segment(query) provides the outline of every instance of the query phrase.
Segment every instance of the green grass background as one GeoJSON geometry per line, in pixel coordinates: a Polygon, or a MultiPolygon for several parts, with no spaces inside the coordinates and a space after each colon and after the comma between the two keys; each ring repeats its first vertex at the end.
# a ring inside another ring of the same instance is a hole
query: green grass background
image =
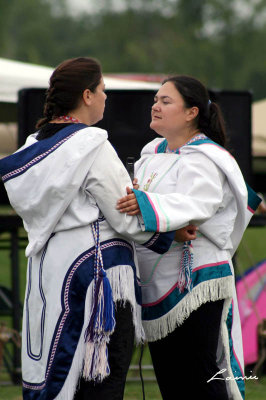
{"type": "MultiPolygon", "coordinates": [[[[266,227],[247,228],[238,250],[235,262],[236,275],[242,275],[244,271],[256,263],[266,258],[266,250],[265,246],[266,232],[266,227]]],[[[11,288],[10,252],[8,249],[1,248],[2,239],[8,239],[8,233],[0,234],[0,285],[11,288]]],[[[21,391],[21,387],[5,383],[11,379],[2,368],[0,375],[0,400],[22,400],[21,391]]],[[[246,400],[266,400],[266,376],[259,376],[259,380],[255,381],[253,380],[247,381],[246,388],[246,400]]],[[[146,380],[154,377],[153,371],[148,371],[144,370],[143,373],[145,381],[145,394],[147,400],[160,400],[161,398],[156,381],[146,380]]],[[[139,380],[136,381],[128,381],[126,385],[124,400],[142,400],[142,388],[139,380]]],[[[20,293],[21,301],[23,302],[26,278],[26,260],[24,254],[24,249],[20,249],[20,293]]],[[[145,347],[142,365],[150,365],[151,363],[149,352],[147,347],[145,347]]],[[[132,361],[132,365],[138,364],[140,349],[136,349],[132,361]]],[[[138,379],[138,371],[130,371],[128,377],[138,379]]],[[[11,321],[10,317],[6,317],[0,316],[0,321],[5,321],[11,326],[11,321]]],[[[25,236],[24,232],[21,228],[20,235],[21,237],[25,236]]],[[[180,383],[177,376],[177,385],[180,383]]]]}

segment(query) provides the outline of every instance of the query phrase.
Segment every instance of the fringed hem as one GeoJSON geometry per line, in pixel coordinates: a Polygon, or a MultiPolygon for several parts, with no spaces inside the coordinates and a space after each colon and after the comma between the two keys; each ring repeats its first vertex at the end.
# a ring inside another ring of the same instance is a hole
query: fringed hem
{"type": "Polygon", "coordinates": [[[224,304],[222,317],[221,322],[221,339],[224,352],[225,356],[225,365],[222,365],[221,369],[224,368],[226,369],[226,374],[225,372],[226,377],[231,378],[226,380],[226,384],[230,399],[235,400],[244,400],[240,392],[235,378],[231,367],[230,354],[229,338],[228,333],[227,322],[226,324],[228,312],[231,304],[231,299],[226,299],[224,304]]]}
{"type": "Polygon", "coordinates": [[[144,343],[145,339],[145,333],[142,325],[141,316],[141,305],[137,304],[135,290],[134,273],[131,266],[127,265],[121,265],[113,267],[107,270],[107,275],[112,288],[112,293],[114,302],[121,301],[122,304],[128,301],[131,305],[133,317],[133,321],[135,329],[135,338],[136,344],[144,343]]]}
{"type": "Polygon", "coordinates": [[[147,341],[151,342],[156,341],[165,337],[170,333],[174,331],[176,327],[181,325],[188,318],[191,313],[197,309],[203,304],[209,301],[215,301],[228,298],[232,298],[233,292],[234,279],[232,275],[222,278],[205,281],[199,284],[195,287],[178,303],[168,313],[157,319],[149,321],[146,320],[142,321],[147,341]]]}

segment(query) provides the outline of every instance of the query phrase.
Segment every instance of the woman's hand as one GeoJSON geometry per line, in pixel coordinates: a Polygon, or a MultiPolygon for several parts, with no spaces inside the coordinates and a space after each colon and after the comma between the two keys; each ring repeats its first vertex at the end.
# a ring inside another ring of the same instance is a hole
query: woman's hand
{"type": "Polygon", "coordinates": [[[198,229],[199,228],[193,225],[189,225],[185,227],[178,229],[176,232],[174,240],[178,242],[183,242],[192,240],[196,239],[197,235],[196,234],[198,229]]]}
{"type": "MultiPolygon", "coordinates": [[[[129,215],[133,216],[139,214],[141,214],[136,197],[132,190],[128,187],[126,187],[127,195],[117,201],[117,204],[116,209],[121,213],[126,213],[129,215]]],[[[133,182],[133,186],[135,190],[139,187],[134,178],[133,182]]]]}
{"type": "Polygon", "coordinates": [[[266,203],[263,201],[259,204],[258,209],[259,210],[257,210],[259,214],[266,214],[266,203]]]}

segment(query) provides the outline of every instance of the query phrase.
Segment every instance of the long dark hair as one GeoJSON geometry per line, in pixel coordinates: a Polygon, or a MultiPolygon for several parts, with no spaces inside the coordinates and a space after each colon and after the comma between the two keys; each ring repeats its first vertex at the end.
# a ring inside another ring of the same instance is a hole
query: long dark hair
{"type": "Polygon", "coordinates": [[[101,81],[102,73],[100,63],[95,59],[87,57],[79,57],[63,61],[54,71],[50,78],[50,84],[46,93],[46,97],[43,114],[43,117],[37,122],[36,127],[38,129],[53,119],[59,116],[68,114],[72,110],[76,108],[81,98],[82,94],[85,89],[90,89],[93,93],[101,81]]]}
{"type": "Polygon", "coordinates": [[[166,78],[163,82],[163,84],[167,82],[172,82],[182,97],[187,108],[194,107],[198,107],[199,113],[195,120],[196,126],[199,130],[211,139],[224,147],[227,145],[227,140],[224,121],[221,110],[218,104],[210,101],[208,92],[204,85],[199,81],[192,77],[184,75],[179,75],[166,78]]]}

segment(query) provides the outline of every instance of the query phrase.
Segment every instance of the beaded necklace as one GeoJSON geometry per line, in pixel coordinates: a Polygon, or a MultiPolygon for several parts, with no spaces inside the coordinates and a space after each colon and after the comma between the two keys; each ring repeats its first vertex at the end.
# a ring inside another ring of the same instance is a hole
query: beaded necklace
{"type": "Polygon", "coordinates": [[[64,116],[60,116],[55,119],[64,120],[66,122],[80,123],[80,122],[77,118],[69,116],[63,115],[64,116]]]}
{"type": "Polygon", "coordinates": [[[198,134],[192,138],[187,142],[184,145],[172,150],[170,148],[169,150],[168,144],[165,150],[165,153],[174,153],[179,152],[179,149],[185,145],[188,145],[198,140],[205,139],[206,139],[206,135],[202,133],[198,134]]]}

